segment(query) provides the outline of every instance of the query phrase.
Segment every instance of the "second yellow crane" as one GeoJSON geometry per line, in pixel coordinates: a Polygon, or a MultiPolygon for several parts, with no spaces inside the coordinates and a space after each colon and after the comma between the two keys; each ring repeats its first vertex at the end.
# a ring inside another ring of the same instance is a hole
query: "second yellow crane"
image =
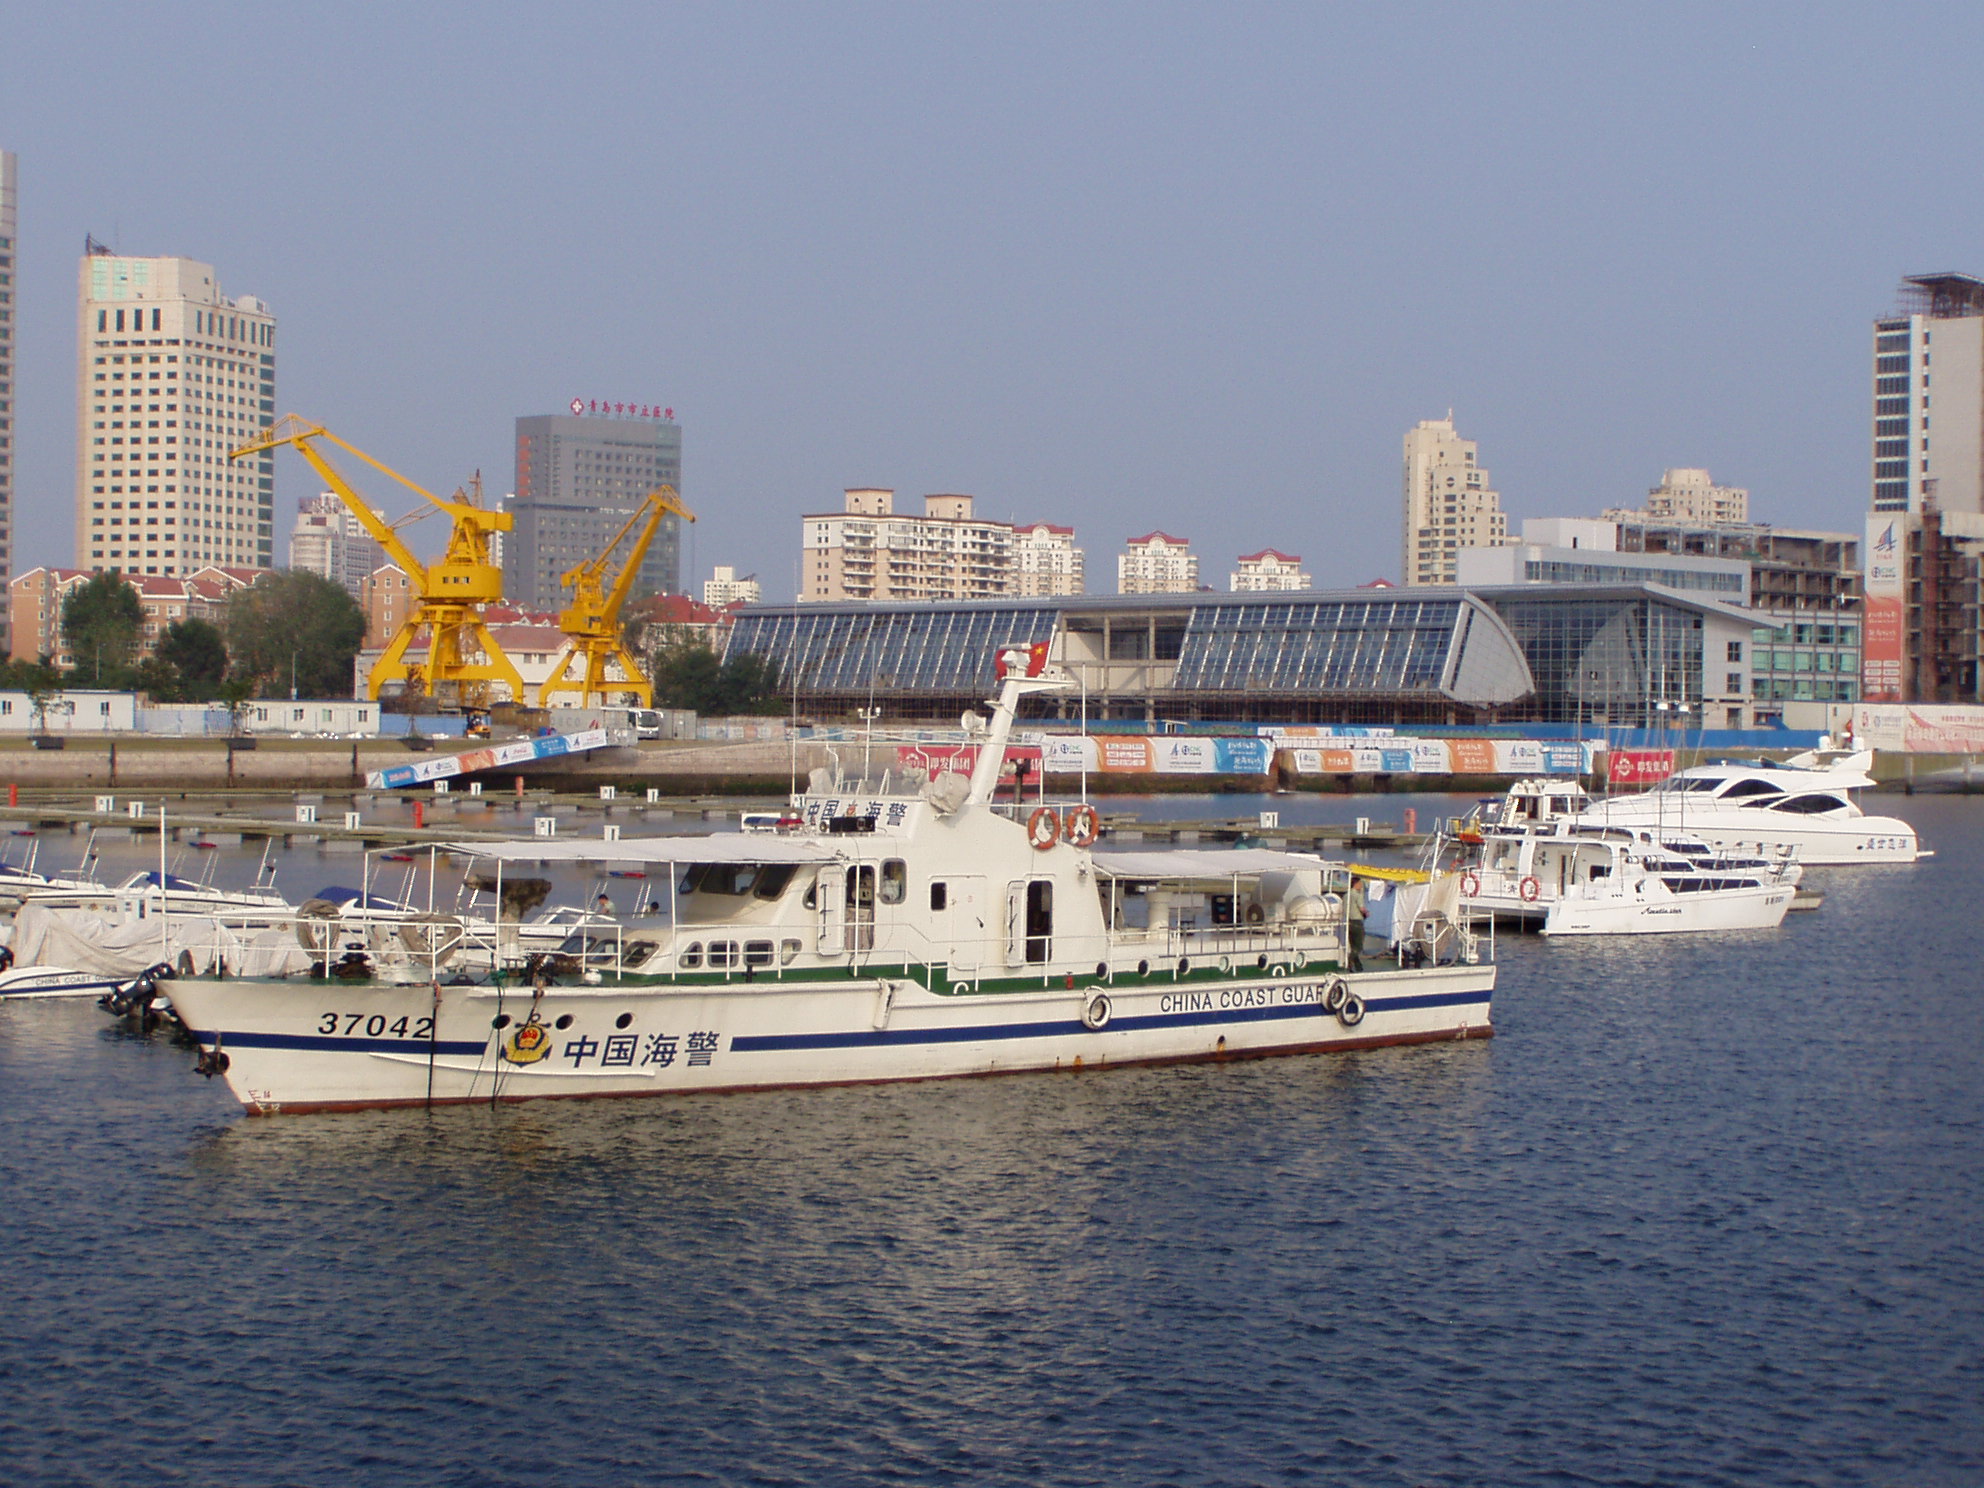
{"type": "Polygon", "coordinates": [[[651,492],[597,556],[568,570],[560,582],[573,590],[571,602],[560,614],[560,626],[567,639],[548,677],[538,690],[538,706],[547,707],[554,696],[578,693],[580,708],[591,706],[595,695],[605,703],[611,694],[633,697],[641,707],[652,705],[653,684],[625,644],[619,629],[619,616],[641,562],[666,515],[672,513],[692,522],[696,520],[671,486],[664,485],[651,492]],[[639,532],[610,590],[605,585],[614,552],[638,524],[639,532]],[[567,677],[575,662],[583,663],[579,677],[567,677]],[[621,677],[609,680],[608,668],[617,664],[621,677]]]}

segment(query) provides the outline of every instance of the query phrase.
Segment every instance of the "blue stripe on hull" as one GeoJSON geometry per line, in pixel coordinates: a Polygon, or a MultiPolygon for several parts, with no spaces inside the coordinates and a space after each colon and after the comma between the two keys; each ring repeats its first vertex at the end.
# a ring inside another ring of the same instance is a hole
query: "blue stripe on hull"
{"type": "MultiPolygon", "coordinates": [[[[775,1052],[978,1042],[1064,1036],[1080,1027],[1078,1019],[1063,1018],[1048,1021],[950,1028],[874,1030],[733,1036],[729,1046],[733,1052],[775,1052]]],[[[1325,1016],[1318,1002],[1114,1018],[1105,1031],[1146,1031],[1170,1028],[1222,1026],[1325,1016]]],[[[425,1054],[429,1047],[424,1041],[242,1031],[220,1034],[222,1047],[275,1049],[319,1052],[425,1054]]],[[[1489,1004],[1492,995],[1483,989],[1457,992],[1366,999],[1367,1014],[1489,1004]]],[[[486,1042],[443,1040],[432,1045],[434,1054],[478,1058],[490,1050],[486,1042]]],[[[212,1047],[217,1037],[212,1031],[192,1031],[192,1038],[203,1047],[212,1047]]]]}
{"type": "MultiPolygon", "coordinates": [[[[729,1045],[733,1052],[771,1052],[968,1042],[1064,1036],[1081,1026],[1078,1020],[1060,1019],[1055,1021],[957,1028],[883,1030],[861,1030],[849,1032],[735,1036],[729,1045]]],[[[1196,1026],[1215,1026],[1324,1016],[1319,1003],[1216,1010],[1193,1014],[1150,1015],[1113,1019],[1104,1031],[1137,1031],[1196,1026]]],[[[1490,1003],[1490,993],[1483,990],[1366,1000],[1367,1013],[1415,1010],[1490,1003]]]]}
{"type": "MultiPolygon", "coordinates": [[[[390,1053],[424,1056],[431,1048],[425,1040],[354,1038],[321,1035],[303,1035],[256,1032],[226,1032],[219,1035],[223,1047],[304,1050],[315,1052],[390,1053]]],[[[431,1045],[435,1055],[479,1056],[489,1048],[486,1042],[444,1041],[431,1045]]],[[[212,1047],[218,1035],[209,1031],[190,1031],[194,1040],[202,1047],[212,1047]]]]}

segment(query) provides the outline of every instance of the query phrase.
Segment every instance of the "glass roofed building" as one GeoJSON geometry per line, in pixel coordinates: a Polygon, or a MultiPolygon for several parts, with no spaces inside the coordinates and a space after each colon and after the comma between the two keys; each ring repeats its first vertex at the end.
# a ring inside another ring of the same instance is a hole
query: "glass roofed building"
{"type": "Polygon", "coordinates": [[[752,607],[737,611],[725,654],[766,656],[807,712],[834,715],[875,705],[887,718],[949,720],[995,691],[994,658],[1003,645],[1043,643],[1081,685],[1078,691],[1029,699],[1036,715],[1148,721],[1324,722],[1462,725],[1533,720],[1648,725],[1683,704],[1711,727],[1742,727],[1747,719],[1746,668],[1739,659],[1755,619],[1744,609],[1655,585],[1394,589],[1242,595],[1075,596],[968,603],[820,604],[752,607]]]}

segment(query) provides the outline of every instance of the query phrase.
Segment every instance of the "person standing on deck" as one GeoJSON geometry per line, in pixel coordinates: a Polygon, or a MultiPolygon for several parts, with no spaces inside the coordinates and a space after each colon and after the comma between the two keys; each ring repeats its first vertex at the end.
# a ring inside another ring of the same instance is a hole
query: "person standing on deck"
{"type": "Polygon", "coordinates": [[[1363,972],[1362,953],[1367,913],[1367,902],[1365,888],[1362,879],[1353,877],[1344,900],[1346,919],[1346,948],[1349,971],[1363,972]]]}

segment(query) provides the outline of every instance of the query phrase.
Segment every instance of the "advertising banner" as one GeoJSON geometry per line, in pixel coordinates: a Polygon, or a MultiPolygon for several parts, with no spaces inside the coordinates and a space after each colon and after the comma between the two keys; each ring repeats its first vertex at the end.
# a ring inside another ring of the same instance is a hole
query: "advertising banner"
{"type": "Polygon", "coordinates": [[[1097,768],[1094,738],[1079,736],[1048,736],[1042,742],[1042,755],[1046,770],[1052,773],[1076,773],[1097,768]]]}
{"type": "MultiPolygon", "coordinates": [[[[897,761],[899,765],[925,770],[932,777],[948,771],[968,776],[975,765],[979,747],[975,745],[930,743],[897,745],[897,761]]],[[[1043,752],[1041,748],[1009,745],[1007,751],[1008,768],[1016,760],[1028,761],[1028,774],[1034,775],[1043,752]]]]}
{"type": "Polygon", "coordinates": [[[1495,743],[1489,740],[1457,739],[1448,742],[1448,748],[1453,772],[1458,774],[1485,775],[1497,773],[1498,765],[1495,743]]]}
{"type": "Polygon", "coordinates": [[[604,728],[563,735],[549,735],[448,755],[433,757],[410,765],[393,767],[367,775],[368,786],[375,789],[401,788],[495,768],[520,765],[568,754],[606,747],[609,741],[604,728]]]}
{"type": "Polygon", "coordinates": [[[1436,774],[1450,773],[1452,769],[1449,744],[1442,740],[1414,740],[1410,749],[1413,773],[1436,774]]]}
{"type": "Polygon", "coordinates": [[[1150,753],[1152,771],[1162,774],[1210,774],[1216,771],[1214,739],[1207,737],[1156,736],[1146,740],[1150,753]]]}
{"type": "Polygon", "coordinates": [[[1648,786],[1666,779],[1674,773],[1674,750],[1641,750],[1619,749],[1611,752],[1609,763],[1609,778],[1612,783],[1625,785],[1648,786]]]}
{"type": "Polygon", "coordinates": [[[1219,771],[1228,774],[1266,775],[1269,771],[1273,754],[1271,741],[1261,738],[1222,738],[1214,740],[1219,771]]]}
{"type": "Polygon", "coordinates": [[[1902,566],[1902,536],[1905,530],[1903,515],[1894,513],[1871,513],[1867,520],[1864,588],[1862,697],[1865,702],[1900,702],[1903,685],[1904,629],[1902,566]]]}
{"type": "Polygon", "coordinates": [[[1857,711],[1853,741],[1861,747],[1909,753],[1984,755],[1984,707],[1963,705],[1908,704],[1904,705],[1861,705],[1857,711]]]}
{"type": "Polygon", "coordinates": [[[1104,773],[1151,773],[1153,765],[1148,739],[1140,737],[1125,737],[1104,736],[1095,740],[1098,752],[1097,768],[1104,773]]]}
{"type": "Polygon", "coordinates": [[[1545,743],[1541,745],[1544,773],[1549,774],[1577,775],[1585,768],[1586,756],[1584,747],[1576,742],[1545,743]]]}

